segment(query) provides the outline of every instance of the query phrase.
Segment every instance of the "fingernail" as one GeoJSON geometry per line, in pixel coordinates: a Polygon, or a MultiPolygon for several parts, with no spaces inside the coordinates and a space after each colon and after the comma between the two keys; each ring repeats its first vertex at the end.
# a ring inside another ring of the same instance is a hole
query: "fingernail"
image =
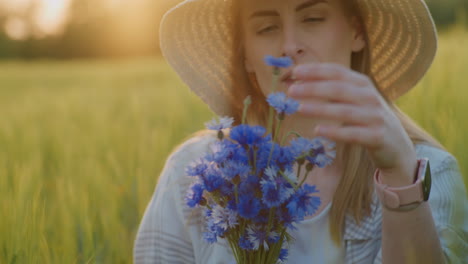
{"type": "Polygon", "coordinates": [[[301,102],[298,109],[298,112],[302,112],[304,110],[304,106],[301,102]]]}

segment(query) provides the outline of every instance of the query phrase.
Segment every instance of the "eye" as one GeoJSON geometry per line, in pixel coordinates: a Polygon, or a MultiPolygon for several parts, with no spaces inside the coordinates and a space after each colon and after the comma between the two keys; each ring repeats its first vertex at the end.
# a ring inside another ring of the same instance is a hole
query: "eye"
{"type": "Polygon", "coordinates": [[[258,36],[259,35],[263,34],[268,33],[277,29],[279,27],[275,25],[271,25],[271,26],[264,27],[264,28],[258,31],[257,32],[258,36]]]}
{"type": "Polygon", "coordinates": [[[308,18],[304,18],[303,21],[304,22],[317,22],[324,21],[325,19],[325,18],[309,17],[308,18]]]}

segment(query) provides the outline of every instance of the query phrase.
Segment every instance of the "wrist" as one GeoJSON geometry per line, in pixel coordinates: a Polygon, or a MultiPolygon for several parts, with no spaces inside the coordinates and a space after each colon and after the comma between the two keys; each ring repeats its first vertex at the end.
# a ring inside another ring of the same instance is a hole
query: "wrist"
{"type": "Polygon", "coordinates": [[[415,182],[418,170],[419,163],[417,159],[410,159],[412,161],[406,162],[404,166],[400,166],[395,169],[379,169],[379,174],[380,182],[391,187],[400,187],[410,185],[415,182]]]}

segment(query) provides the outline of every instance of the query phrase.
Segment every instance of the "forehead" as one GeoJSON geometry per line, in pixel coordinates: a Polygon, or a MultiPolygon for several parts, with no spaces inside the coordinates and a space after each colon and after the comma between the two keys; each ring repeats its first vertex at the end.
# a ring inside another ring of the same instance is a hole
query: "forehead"
{"type": "Polygon", "coordinates": [[[294,11],[295,10],[302,5],[311,7],[316,6],[326,5],[334,7],[338,7],[338,2],[341,0],[253,0],[255,1],[249,0],[242,0],[242,8],[244,12],[252,12],[264,10],[280,10],[278,11],[286,10],[290,10],[294,11]]]}

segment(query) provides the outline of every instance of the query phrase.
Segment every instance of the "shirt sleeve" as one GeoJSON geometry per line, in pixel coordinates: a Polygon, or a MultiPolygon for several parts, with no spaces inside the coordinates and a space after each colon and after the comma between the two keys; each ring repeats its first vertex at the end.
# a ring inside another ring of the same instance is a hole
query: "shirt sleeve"
{"type": "Polygon", "coordinates": [[[141,221],[134,245],[134,264],[185,263],[195,263],[195,259],[194,248],[191,241],[187,223],[187,213],[188,209],[185,205],[184,199],[186,191],[191,182],[191,178],[185,175],[185,167],[198,155],[203,154],[200,148],[201,141],[204,139],[192,139],[185,143],[169,157],[161,174],[155,191],[141,221]]]}
{"type": "Polygon", "coordinates": [[[435,192],[431,192],[429,201],[432,213],[447,263],[468,263],[468,200],[465,186],[456,160],[452,155],[448,155],[442,162],[440,167],[433,171],[435,175],[432,186],[435,192]]]}
{"type": "MultiPolygon", "coordinates": [[[[425,146],[424,148],[431,148],[430,151],[423,150],[420,157],[428,157],[431,165],[432,184],[430,196],[428,201],[446,261],[451,264],[462,263],[468,263],[468,201],[466,189],[456,160],[451,154],[441,150],[435,150],[434,148],[425,146]]],[[[373,264],[382,264],[382,250],[380,249],[373,264]]]]}

